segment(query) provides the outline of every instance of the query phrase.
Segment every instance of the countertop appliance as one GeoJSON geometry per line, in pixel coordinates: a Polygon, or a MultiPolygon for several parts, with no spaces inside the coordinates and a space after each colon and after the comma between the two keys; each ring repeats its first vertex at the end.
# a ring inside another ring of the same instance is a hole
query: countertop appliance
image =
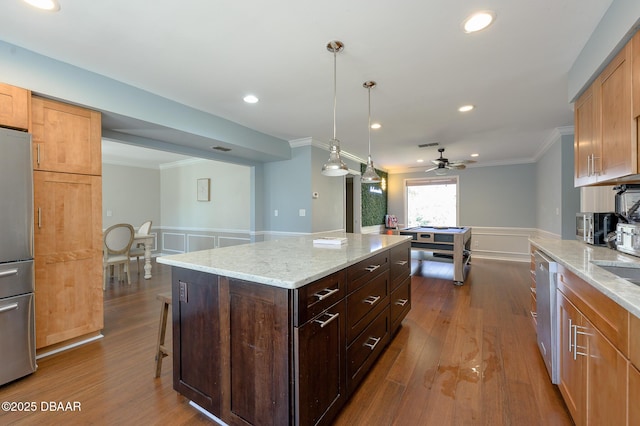
{"type": "Polygon", "coordinates": [[[607,245],[606,237],[610,233],[616,231],[616,226],[618,221],[618,217],[615,212],[580,212],[576,214],[576,238],[592,245],[607,245]]]}
{"type": "Polygon", "coordinates": [[[557,264],[541,252],[536,250],[534,254],[535,259],[536,303],[537,343],[543,357],[545,365],[550,376],[553,384],[559,384],[559,345],[556,292],[557,286],[556,280],[557,264]]]}
{"type": "Polygon", "coordinates": [[[619,222],[617,225],[616,234],[616,250],[629,254],[640,257],[640,223],[623,223],[619,222]]]}
{"type": "Polygon", "coordinates": [[[31,134],[10,129],[0,128],[0,321],[0,385],[4,384],[34,372],[37,368],[35,356],[34,266],[33,261],[33,180],[31,134]]]}

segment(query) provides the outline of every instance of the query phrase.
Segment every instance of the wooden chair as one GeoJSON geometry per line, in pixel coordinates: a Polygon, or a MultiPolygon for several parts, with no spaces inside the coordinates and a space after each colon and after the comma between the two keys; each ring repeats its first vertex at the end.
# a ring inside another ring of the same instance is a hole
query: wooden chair
{"type": "MultiPolygon", "coordinates": [[[[145,248],[144,244],[140,243],[135,247],[130,248],[130,257],[135,257],[137,261],[137,273],[140,274],[140,257],[144,258],[145,252],[145,248]]],[[[137,232],[138,235],[149,235],[151,226],[153,222],[149,220],[144,222],[140,227],[137,232]]]]}
{"type": "Polygon", "coordinates": [[[105,231],[103,239],[103,290],[106,290],[107,274],[107,269],[112,266],[116,266],[123,267],[127,275],[127,283],[130,284],[129,264],[130,262],[129,253],[134,237],[134,228],[129,224],[117,224],[110,227],[105,231]]]}

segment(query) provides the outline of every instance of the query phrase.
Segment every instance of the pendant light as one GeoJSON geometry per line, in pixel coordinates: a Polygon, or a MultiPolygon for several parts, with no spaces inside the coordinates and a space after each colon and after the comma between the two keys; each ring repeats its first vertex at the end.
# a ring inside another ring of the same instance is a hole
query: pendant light
{"type": "Polygon", "coordinates": [[[368,90],[368,130],[369,134],[368,149],[368,158],[366,167],[365,171],[361,177],[361,181],[365,183],[373,183],[380,182],[381,179],[375,170],[371,156],[371,98],[370,94],[372,88],[376,86],[376,81],[368,81],[363,83],[363,87],[368,90]]]}
{"type": "Polygon", "coordinates": [[[322,174],[328,176],[345,176],[348,172],[348,168],[344,162],[340,159],[340,143],[336,136],[336,58],[336,54],[344,49],[344,44],[339,41],[330,41],[327,45],[327,50],[334,54],[334,95],[333,118],[333,137],[330,141],[329,148],[329,161],[322,166],[322,174]]]}

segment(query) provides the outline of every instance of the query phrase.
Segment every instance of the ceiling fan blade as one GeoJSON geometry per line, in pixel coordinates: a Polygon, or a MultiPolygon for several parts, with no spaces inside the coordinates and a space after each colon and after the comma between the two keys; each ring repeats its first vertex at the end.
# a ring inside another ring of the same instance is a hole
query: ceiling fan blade
{"type": "Polygon", "coordinates": [[[435,166],[437,167],[432,167],[426,170],[425,171],[425,172],[429,172],[435,170],[436,170],[440,167],[435,166]]]}
{"type": "Polygon", "coordinates": [[[431,160],[431,163],[435,165],[435,166],[439,166],[439,165],[444,162],[443,161],[439,159],[434,159],[436,160],[431,160]]]}
{"type": "Polygon", "coordinates": [[[455,161],[450,161],[450,164],[472,164],[477,162],[474,160],[453,160],[455,161]]]}
{"type": "Polygon", "coordinates": [[[446,166],[446,168],[454,170],[461,170],[466,168],[465,164],[459,163],[450,163],[450,164],[446,166]]]}

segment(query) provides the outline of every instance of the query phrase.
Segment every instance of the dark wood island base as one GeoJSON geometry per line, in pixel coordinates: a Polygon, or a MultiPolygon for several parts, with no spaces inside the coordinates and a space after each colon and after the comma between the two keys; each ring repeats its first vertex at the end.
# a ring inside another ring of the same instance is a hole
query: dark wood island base
{"type": "Polygon", "coordinates": [[[329,425],[394,335],[411,306],[410,243],[406,240],[359,262],[298,288],[283,288],[175,266],[172,270],[173,357],[174,389],[229,425],[329,425]]]}

